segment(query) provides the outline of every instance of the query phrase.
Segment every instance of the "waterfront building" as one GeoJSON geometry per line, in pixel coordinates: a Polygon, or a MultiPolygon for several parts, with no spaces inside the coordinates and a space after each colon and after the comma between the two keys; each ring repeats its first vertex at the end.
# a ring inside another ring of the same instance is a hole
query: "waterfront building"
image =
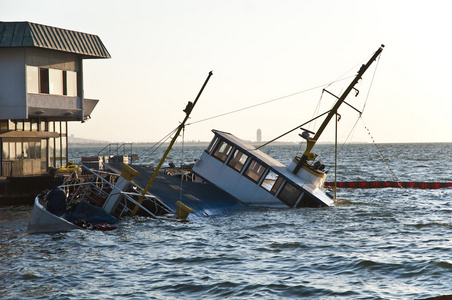
{"type": "Polygon", "coordinates": [[[68,165],[68,122],[74,121],[83,122],[88,119],[99,100],[85,98],[83,82],[83,59],[110,58],[109,53],[98,36],[29,22],[0,22],[0,135],[1,159],[0,170],[2,178],[44,174],[50,166],[56,168],[68,165]]]}

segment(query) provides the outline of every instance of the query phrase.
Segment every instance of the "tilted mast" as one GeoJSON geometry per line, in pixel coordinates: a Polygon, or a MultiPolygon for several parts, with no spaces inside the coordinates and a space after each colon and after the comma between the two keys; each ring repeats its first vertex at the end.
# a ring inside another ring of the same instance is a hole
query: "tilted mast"
{"type": "MultiPolygon", "coordinates": [[[[192,110],[196,104],[209,80],[213,73],[214,72],[210,71],[202,87],[193,103],[189,101],[184,111],[186,115],[184,119],[180,125],[179,125],[175,134],[156,168],[147,185],[141,193],[142,194],[139,198],[137,202],[141,204],[147,192],[151,186],[165,160],[168,155],[181,132],[184,129],[186,121],[189,119],[190,114],[192,110]]],[[[137,204],[130,215],[135,215],[138,210],[139,206],[137,204]]]]}
{"type": "Polygon", "coordinates": [[[297,164],[293,172],[295,175],[302,166],[308,159],[312,159],[311,151],[318,139],[332,118],[337,112],[337,111],[340,106],[345,100],[348,95],[365,72],[381,53],[384,47],[383,43],[378,50],[374,54],[365,65],[362,65],[358,73],[350,84],[335,104],[318,130],[313,138],[307,138],[307,146],[305,151],[302,157],[297,164]]]}

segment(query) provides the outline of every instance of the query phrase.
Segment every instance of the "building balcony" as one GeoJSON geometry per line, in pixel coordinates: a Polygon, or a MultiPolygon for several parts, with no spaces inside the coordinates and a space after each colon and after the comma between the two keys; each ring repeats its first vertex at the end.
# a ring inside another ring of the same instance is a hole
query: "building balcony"
{"type": "Polygon", "coordinates": [[[99,100],[91,99],[81,99],[80,97],[40,94],[27,94],[27,103],[28,117],[35,117],[46,118],[65,121],[82,121],[88,119],[97,104],[99,100]]]}

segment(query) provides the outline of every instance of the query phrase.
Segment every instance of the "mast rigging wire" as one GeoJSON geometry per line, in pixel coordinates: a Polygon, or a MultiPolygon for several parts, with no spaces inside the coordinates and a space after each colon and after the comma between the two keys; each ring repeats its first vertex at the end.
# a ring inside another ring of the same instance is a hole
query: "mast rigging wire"
{"type": "Polygon", "coordinates": [[[403,189],[403,187],[402,185],[391,168],[389,164],[387,159],[385,159],[380,150],[378,146],[370,132],[370,131],[364,123],[363,119],[361,118],[360,118],[363,123],[363,125],[367,131],[379,155],[381,160],[385,163],[388,169],[392,175],[393,179],[397,182],[398,186],[403,189]]]}
{"type": "Polygon", "coordinates": [[[151,147],[151,148],[142,153],[141,156],[145,158],[148,158],[160,148],[171,136],[173,134],[177,131],[178,127],[177,127],[174,129],[151,147]],[[143,155],[148,155],[146,156],[143,155]]]}
{"type": "Polygon", "coordinates": [[[341,152],[343,147],[344,147],[347,142],[352,134],[355,132],[356,128],[357,125],[360,119],[362,119],[362,115],[367,104],[370,93],[373,83],[376,73],[380,59],[381,55],[379,56],[378,56],[374,70],[367,93],[363,106],[358,116],[356,121],[353,126],[346,138],[344,142],[339,150],[339,152],[341,152]]]}
{"type": "Polygon", "coordinates": [[[321,87],[328,86],[336,82],[338,82],[352,77],[354,76],[349,76],[351,77],[344,78],[325,84],[320,85],[304,90],[280,97],[265,101],[264,102],[249,106],[239,109],[228,112],[210,117],[201,120],[186,124],[186,126],[195,124],[199,123],[213,119],[231,114],[239,112],[259,106],[263,105],[280,100],[294,96],[300,94],[313,90],[317,89],[321,87]]]}

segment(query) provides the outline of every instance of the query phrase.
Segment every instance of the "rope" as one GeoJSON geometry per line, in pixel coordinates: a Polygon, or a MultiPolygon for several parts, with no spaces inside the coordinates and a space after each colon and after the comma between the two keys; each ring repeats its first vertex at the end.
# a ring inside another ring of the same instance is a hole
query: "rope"
{"type": "Polygon", "coordinates": [[[370,84],[368,92],[366,96],[366,98],[363,106],[360,117],[364,111],[365,108],[367,103],[368,99],[373,83],[378,66],[380,60],[381,54],[377,59],[374,71],[370,84]]]}
{"type": "MultiPolygon", "coordinates": [[[[318,115],[321,105],[323,98],[324,93],[326,88],[330,86],[333,82],[329,84],[324,88],[323,88],[318,102],[316,107],[313,113],[312,119],[314,120],[313,124],[311,123],[308,124],[308,129],[315,128],[316,126],[317,120],[314,116],[318,115]],[[311,126],[312,124],[312,128],[311,126]]],[[[300,153],[305,152],[301,149],[304,149],[305,140],[303,139],[299,145],[298,153],[300,153]]]]}
{"type": "Polygon", "coordinates": [[[145,152],[140,155],[144,158],[142,160],[146,159],[148,158],[158,150],[171,136],[173,134],[177,131],[178,128],[176,128],[173,130],[164,137],[158,142],[153,145],[149,150],[143,151],[145,152]],[[155,148],[154,150],[152,149],[155,148]],[[147,153],[150,152],[149,154],[147,153]],[[145,156],[146,155],[148,156],[145,156]]]}
{"type": "Polygon", "coordinates": [[[388,169],[392,175],[394,180],[395,180],[400,188],[403,189],[403,187],[402,185],[389,165],[388,161],[383,156],[378,146],[370,132],[370,131],[364,123],[363,119],[361,118],[360,118],[372,141],[379,155],[381,160],[385,163],[388,169]]]}

